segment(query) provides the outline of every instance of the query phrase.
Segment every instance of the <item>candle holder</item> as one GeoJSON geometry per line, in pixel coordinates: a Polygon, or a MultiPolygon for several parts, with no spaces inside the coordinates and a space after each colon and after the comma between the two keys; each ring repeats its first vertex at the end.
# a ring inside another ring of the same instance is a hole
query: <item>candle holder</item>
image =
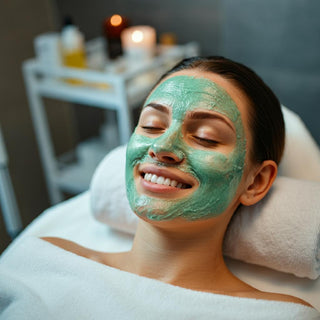
{"type": "Polygon", "coordinates": [[[128,19],[118,14],[115,14],[110,17],[106,18],[103,23],[103,30],[105,37],[107,41],[107,45],[108,55],[110,59],[114,59],[121,55],[122,55],[123,52],[121,42],[121,37],[120,37],[123,30],[129,26],[129,24],[128,19]]]}
{"type": "Polygon", "coordinates": [[[128,60],[132,60],[136,62],[143,61],[150,59],[153,57],[155,51],[156,41],[156,33],[155,29],[149,26],[135,26],[128,28],[124,29],[121,34],[121,40],[123,51],[125,55],[128,60]]]}

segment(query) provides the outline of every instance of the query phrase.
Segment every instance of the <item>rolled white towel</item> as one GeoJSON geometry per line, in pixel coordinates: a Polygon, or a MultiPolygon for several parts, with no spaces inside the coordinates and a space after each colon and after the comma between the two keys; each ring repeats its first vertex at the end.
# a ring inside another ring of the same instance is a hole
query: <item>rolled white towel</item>
{"type": "Polygon", "coordinates": [[[284,177],[278,177],[266,197],[255,205],[248,207],[241,206],[234,215],[227,231],[224,243],[224,254],[233,258],[247,262],[264,266],[283,272],[288,272],[300,277],[307,277],[315,280],[320,274],[320,183],[300,180],[284,177]]]}
{"type": "Polygon", "coordinates": [[[279,175],[299,179],[315,181],[320,181],[320,150],[317,145],[317,144],[301,119],[298,115],[289,109],[283,106],[282,108],[285,124],[286,133],[285,138],[285,147],[283,157],[279,169],[279,175]]]}
{"type": "Polygon", "coordinates": [[[135,233],[138,219],[131,209],[127,199],[125,181],[126,145],[115,148],[109,153],[107,155],[101,162],[95,171],[90,186],[90,197],[91,207],[94,217],[99,221],[106,224],[115,229],[133,234],[135,233]]]}

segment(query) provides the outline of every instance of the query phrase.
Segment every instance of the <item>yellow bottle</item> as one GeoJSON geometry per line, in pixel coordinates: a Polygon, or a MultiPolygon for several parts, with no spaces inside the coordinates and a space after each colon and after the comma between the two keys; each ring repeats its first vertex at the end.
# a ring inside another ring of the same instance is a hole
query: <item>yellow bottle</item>
{"type": "Polygon", "coordinates": [[[85,55],[83,50],[76,50],[69,52],[65,52],[63,56],[63,62],[65,66],[77,68],[86,68],[86,62],[85,55]]]}
{"type": "MultiPolygon", "coordinates": [[[[62,56],[63,64],[68,67],[77,68],[86,68],[87,65],[86,60],[84,41],[84,37],[77,27],[73,25],[68,25],[63,28],[61,35],[62,56]]],[[[68,82],[74,84],[82,84],[83,82],[77,79],[68,79],[68,82]]]]}

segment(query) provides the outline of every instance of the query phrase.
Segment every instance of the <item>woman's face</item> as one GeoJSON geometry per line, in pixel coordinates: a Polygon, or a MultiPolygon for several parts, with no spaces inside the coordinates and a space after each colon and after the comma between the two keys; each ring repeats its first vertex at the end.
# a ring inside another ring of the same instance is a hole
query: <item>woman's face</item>
{"type": "Polygon", "coordinates": [[[128,144],[127,153],[126,175],[127,193],[130,205],[135,213],[143,218],[160,221],[181,218],[188,220],[196,220],[219,216],[229,208],[234,208],[238,205],[237,198],[239,186],[243,178],[246,156],[247,141],[245,132],[247,131],[243,121],[246,117],[246,100],[242,93],[228,81],[217,75],[195,70],[186,70],[174,74],[158,85],[151,93],[144,104],[138,124],[128,144]]]}

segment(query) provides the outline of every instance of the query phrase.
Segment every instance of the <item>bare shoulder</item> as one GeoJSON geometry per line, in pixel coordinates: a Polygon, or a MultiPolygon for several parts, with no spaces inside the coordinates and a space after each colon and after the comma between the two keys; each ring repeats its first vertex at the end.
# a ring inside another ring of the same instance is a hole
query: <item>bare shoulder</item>
{"type": "Polygon", "coordinates": [[[313,308],[310,304],[300,298],[289,295],[284,294],[272,293],[267,292],[257,291],[254,295],[256,299],[260,299],[276,301],[288,302],[300,304],[313,308]]]}
{"type": "Polygon", "coordinates": [[[85,249],[87,249],[74,242],[66,239],[55,237],[41,237],[41,239],[46,241],[52,244],[68,251],[76,251],[85,249]]]}
{"type": "Polygon", "coordinates": [[[94,261],[108,266],[112,266],[117,267],[116,262],[119,255],[120,258],[123,254],[122,252],[118,253],[110,253],[98,251],[93,250],[82,246],[72,241],[66,239],[55,237],[41,237],[41,239],[50,243],[65,250],[73,253],[77,255],[94,261]]]}
{"type": "Polygon", "coordinates": [[[289,302],[299,304],[314,308],[310,304],[300,298],[285,294],[269,292],[262,291],[244,282],[238,278],[236,278],[239,290],[237,291],[237,295],[238,297],[249,298],[265,300],[276,301],[285,302],[289,302]]]}
{"type": "Polygon", "coordinates": [[[66,239],[55,237],[41,237],[41,239],[46,241],[50,243],[67,251],[71,252],[80,256],[94,260],[97,260],[97,256],[99,255],[99,252],[94,251],[90,249],[84,247],[72,241],[66,239]]]}

